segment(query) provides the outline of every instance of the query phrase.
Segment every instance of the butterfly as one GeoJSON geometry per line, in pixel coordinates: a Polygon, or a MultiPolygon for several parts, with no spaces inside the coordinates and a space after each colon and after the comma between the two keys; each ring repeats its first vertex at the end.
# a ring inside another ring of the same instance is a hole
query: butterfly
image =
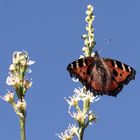
{"type": "Polygon", "coordinates": [[[94,56],[90,57],[84,57],[74,61],[67,66],[67,70],[69,71],[71,77],[74,77],[80,81],[86,88],[86,90],[91,90],[89,91],[93,92],[94,96],[99,95],[117,96],[119,92],[123,89],[123,86],[128,84],[130,80],[135,79],[135,75],[136,73],[135,69],[117,60],[106,58],[104,58],[100,57],[97,51],[95,51],[94,56]]]}

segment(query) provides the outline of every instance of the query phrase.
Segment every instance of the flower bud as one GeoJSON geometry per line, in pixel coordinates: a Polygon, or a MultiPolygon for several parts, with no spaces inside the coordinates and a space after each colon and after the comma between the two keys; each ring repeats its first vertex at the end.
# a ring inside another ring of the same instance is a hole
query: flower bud
{"type": "Polygon", "coordinates": [[[9,68],[9,71],[14,72],[16,69],[15,65],[13,64],[11,64],[9,68]]]}
{"type": "Polygon", "coordinates": [[[89,122],[93,122],[92,121],[96,122],[96,116],[92,113],[90,114],[89,114],[88,118],[89,122]]]}
{"type": "Polygon", "coordinates": [[[31,82],[28,80],[24,80],[23,84],[26,89],[30,88],[32,86],[32,82],[31,82]]]}
{"type": "Polygon", "coordinates": [[[82,36],[83,39],[86,39],[87,37],[86,33],[85,35],[84,33],[82,36]]]}
{"type": "Polygon", "coordinates": [[[90,13],[92,13],[94,9],[93,10],[93,6],[89,4],[87,7],[87,10],[90,11],[92,12],[90,13]]]}

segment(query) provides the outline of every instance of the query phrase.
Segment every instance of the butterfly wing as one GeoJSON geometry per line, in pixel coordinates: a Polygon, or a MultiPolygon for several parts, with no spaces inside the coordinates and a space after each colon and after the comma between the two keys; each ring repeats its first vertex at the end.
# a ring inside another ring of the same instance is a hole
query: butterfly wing
{"type": "Polygon", "coordinates": [[[104,59],[98,56],[94,57],[88,57],[77,60],[68,65],[67,69],[72,77],[78,78],[83,85],[86,86],[86,89],[91,91],[95,94],[93,95],[102,95],[117,96],[118,93],[122,90],[123,86],[129,83],[129,81],[135,78],[135,70],[131,67],[127,65],[116,60],[110,59],[104,59]]]}
{"type": "Polygon", "coordinates": [[[109,88],[111,90],[112,89],[113,92],[111,93],[116,95],[120,92],[124,85],[126,85],[133,79],[135,79],[136,70],[135,72],[134,68],[131,67],[126,64],[121,62],[117,60],[109,59],[104,59],[104,61],[111,74],[111,83],[110,87],[112,88],[109,88]]]}
{"type": "Polygon", "coordinates": [[[109,68],[112,74],[114,78],[115,76],[116,81],[124,85],[129,83],[130,80],[135,79],[136,70],[135,72],[134,68],[131,67],[126,64],[122,63],[119,61],[111,59],[104,59],[105,62],[108,67],[108,70],[109,68]]]}
{"type": "Polygon", "coordinates": [[[91,57],[85,57],[87,58],[82,58],[75,61],[71,63],[67,66],[67,70],[69,71],[71,77],[74,77],[79,79],[81,83],[82,82],[84,84],[88,83],[87,82],[87,80],[90,74],[90,66],[91,66],[93,62],[93,58],[91,57]]]}

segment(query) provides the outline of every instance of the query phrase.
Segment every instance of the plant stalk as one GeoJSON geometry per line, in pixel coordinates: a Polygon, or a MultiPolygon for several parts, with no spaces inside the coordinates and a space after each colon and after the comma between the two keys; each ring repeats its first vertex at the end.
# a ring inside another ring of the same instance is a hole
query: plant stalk
{"type": "Polygon", "coordinates": [[[25,116],[24,118],[20,118],[20,126],[21,136],[21,140],[26,140],[26,136],[25,127],[25,116]]]}
{"type": "Polygon", "coordinates": [[[81,127],[79,131],[79,140],[83,140],[84,133],[85,127],[81,127]]]}

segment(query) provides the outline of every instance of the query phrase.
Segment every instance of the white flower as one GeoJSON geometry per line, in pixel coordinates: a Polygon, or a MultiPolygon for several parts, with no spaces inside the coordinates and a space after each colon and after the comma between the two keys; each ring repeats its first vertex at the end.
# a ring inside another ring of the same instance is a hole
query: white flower
{"type": "Polygon", "coordinates": [[[19,77],[10,73],[11,74],[7,77],[6,82],[6,84],[9,85],[15,86],[16,84],[20,82],[20,81],[19,77]]]}
{"type": "Polygon", "coordinates": [[[16,107],[19,111],[20,112],[26,111],[26,103],[24,99],[23,98],[21,102],[19,99],[16,105],[16,107]]]}
{"type": "Polygon", "coordinates": [[[75,87],[74,92],[75,94],[73,95],[75,95],[80,99],[78,100],[86,101],[84,100],[89,100],[91,102],[98,101],[99,100],[98,96],[94,96],[93,93],[88,90],[88,92],[85,87],[81,87],[83,88],[81,88],[76,89],[75,87]]]}
{"type": "Polygon", "coordinates": [[[35,63],[35,61],[29,60],[28,53],[25,51],[20,52],[22,51],[17,52],[19,51],[15,51],[13,54],[13,64],[18,64],[22,66],[27,66],[31,65],[35,63]]]}
{"type": "Polygon", "coordinates": [[[14,101],[14,93],[12,91],[8,91],[7,94],[2,97],[1,98],[7,102],[9,103],[13,103],[14,101]]]}
{"type": "Polygon", "coordinates": [[[85,46],[82,48],[82,51],[88,51],[89,48],[85,46]]]}
{"type": "Polygon", "coordinates": [[[16,68],[14,64],[11,64],[9,68],[10,69],[8,70],[14,72],[12,71],[16,70],[16,68]]]}
{"type": "Polygon", "coordinates": [[[80,102],[81,99],[79,95],[81,94],[78,94],[78,89],[77,89],[76,89],[74,90],[75,94],[71,97],[72,96],[68,97],[71,98],[69,100],[65,98],[65,99],[68,103],[70,106],[76,106],[79,100],[80,102]],[[76,91],[77,90],[77,94],[76,91]]]}
{"type": "Polygon", "coordinates": [[[70,106],[76,106],[78,102],[78,101],[82,100],[82,99],[85,95],[85,87],[81,88],[77,88],[79,89],[75,88],[74,91],[74,93],[72,97],[70,96],[69,98],[71,99],[69,100],[65,98],[65,99],[68,103],[70,106]]]}
{"type": "Polygon", "coordinates": [[[35,63],[35,61],[29,60],[28,63],[28,65],[31,65],[35,63]]]}
{"type": "Polygon", "coordinates": [[[78,90],[76,87],[74,90],[75,95],[80,96],[78,97],[83,97],[84,95],[84,89],[79,87],[78,90]]]}
{"type": "Polygon", "coordinates": [[[84,113],[81,111],[77,111],[79,112],[75,113],[74,117],[78,122],[83,123],[84,123],[85,119],[87,116],[88,115],[84,113]]]}
{"type": "Polygon", "coordinates": [[[87,100],[92,103],[95,101],[98,101],[100,98],[98,96],[94,96],[93,93],[88,90],[85,95],[82,99],[83,101],[87,100]]]}
{"type": "Polygon", "coordinates": [[[73,133],[74,136],[75,134],[78,135],[78,127],[76,127],[76,124],[69,124],[68,129],[71,133],[73,133]]]}
{"type": "Polygon", "coordinates": [[[28,57],[28,53],[26,51],[20,52],[22,51],[17,52],[19,51],[15,51],[13,54],[13,64],[18,64],[19,62],[23,65],[26,65],[28,57]]]}
{"type": "Polygon", "coordinates": [[[88,115],[83,112],[79,110],[79,111],[71,113],[72,112],[67,112],[71,115],[70,116],[76,120],[81,123],[84,123],[85,120],[88,115]]]}
{"type": "Polygon", "coordinates": [[[77,136],[78,134],[78,126],[77,128],[75,124],[73,125],[69,124],[68,129],[63,132],[65,133],[61,133],[55,134],[62,140],[72,140],[72,139],[76,133],[77,136]]]}
{"type": "Polygon", "coordinates": [[[64,133],[60,133],[56,134],[61,140],[72,140],[72,137],[74,137],[70,134],[69,133],[66,129],[64,133]]]}

